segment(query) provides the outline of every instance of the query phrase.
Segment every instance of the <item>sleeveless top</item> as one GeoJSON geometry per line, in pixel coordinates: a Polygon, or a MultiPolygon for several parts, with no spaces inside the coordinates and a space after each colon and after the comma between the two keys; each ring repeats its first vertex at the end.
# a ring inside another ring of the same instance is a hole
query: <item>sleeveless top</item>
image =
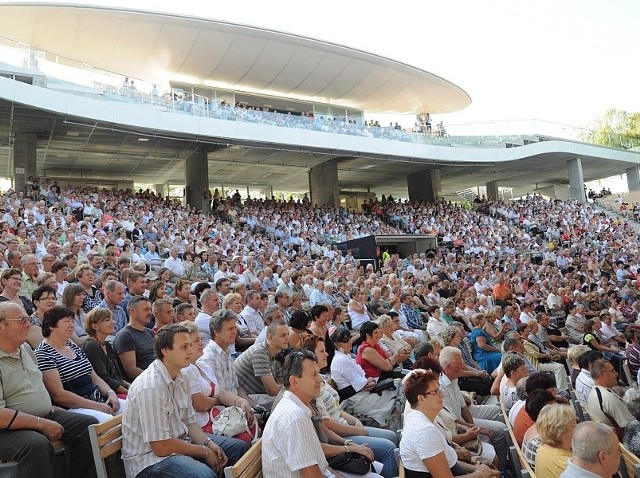
{"type": "Polygon", "coordinates": [[[368,377],[379,378],[381,374],[381,370],[362,357],[362,354],[365,349],[371,347],[384,359],[386,359],[387,355],[379,343],[374,346],[372,346],[366,342],[362,342],[358,348],[356,357],[356,361],[361,367],[364,371],[367,378],[368,377]]]}

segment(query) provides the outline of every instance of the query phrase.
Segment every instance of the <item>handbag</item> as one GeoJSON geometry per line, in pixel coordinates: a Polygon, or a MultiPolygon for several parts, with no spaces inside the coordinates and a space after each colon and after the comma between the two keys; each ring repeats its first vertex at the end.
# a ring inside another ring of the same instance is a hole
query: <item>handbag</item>
{"type": "Polygon", "coordinates": [[[395,384],[393,378],[386,378],[378,381],[376,385],[369,393],[376,393],[380,395],[387,390],[396,390],[395,384]]]}
{"type": "Polygon", "coordinates": [[[371,471],[371,461],[363,455],[353,452],[344,452],[328,459],[328,463],[329,467],[337,471],[341,471],[358,475],[365,475],[371,471]]]}
{"type": "Polygon", "coordinates": [[[212,432],[217,435],[232,437],[248,434],[252,439],[256,437],[258,433],[258,425],[254,418],[253,424],[249,427],[244,411],[240,407],[234,406],[225,407],[219,406],[214,406],[210,411],[210,418],[212,425],[212,432]]]}

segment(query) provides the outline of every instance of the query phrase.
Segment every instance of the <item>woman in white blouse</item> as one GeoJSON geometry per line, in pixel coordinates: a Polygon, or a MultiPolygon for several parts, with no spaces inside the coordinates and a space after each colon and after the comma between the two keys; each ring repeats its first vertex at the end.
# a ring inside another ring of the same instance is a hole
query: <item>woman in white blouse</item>
{"type": "Polygon", "coordinates": [[[501,472],[492,469],[484,464],[471,465],[458,461],[456,452],[447,442],[444,433],[434,422],[439,412],[443,407],[443,394],[440,388],[438,375],[431,371],[423,370],[413,370],[404,380],[404,393],[412,408],[405,418],[405,423],[400,444],[400,453],[405,469],[405,477],[410,478],[449,478],[455,476],[461,476],[471,478],[478,478],[499,477],[501,472]]]}

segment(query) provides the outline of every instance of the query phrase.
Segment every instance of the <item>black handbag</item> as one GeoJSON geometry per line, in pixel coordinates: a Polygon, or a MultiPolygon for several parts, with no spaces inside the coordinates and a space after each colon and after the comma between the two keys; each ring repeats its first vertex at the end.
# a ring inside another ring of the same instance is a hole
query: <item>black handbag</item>
{"type": "Polygon", "coordinates": [[[386,378],[378,381],[376,385],[369,393],[376,393],[380,395],[386,390],[396,390],[395,384],[393,378],[386,378]]]}
{"type": "Polygon", "coordinates": [[[365,475],[371,471],[371,461],[363,455],[353,452],[345,452],[328,459],[329,467],[337,471],[345,471],[343,472],[359,475],[365,475]]]}

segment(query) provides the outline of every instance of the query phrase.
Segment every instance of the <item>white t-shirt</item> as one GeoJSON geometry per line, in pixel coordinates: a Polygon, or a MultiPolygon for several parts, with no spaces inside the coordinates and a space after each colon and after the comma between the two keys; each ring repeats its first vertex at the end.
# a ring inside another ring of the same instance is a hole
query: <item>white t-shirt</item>
{"type": "Polygon", "coordinates": [[[448,445],[446,438],[442,430],[433,423],[421,412],[417,410],[412,410],[405,415],[404,427],[400,444],[400,454],[405,468],[415,471],[426,472],[430,472],[424,464],[423,459],[433,457],[443,452],[450,468],[455,465],[457,461],[457,457],[456,453],[452,447],[448,445]]]}

